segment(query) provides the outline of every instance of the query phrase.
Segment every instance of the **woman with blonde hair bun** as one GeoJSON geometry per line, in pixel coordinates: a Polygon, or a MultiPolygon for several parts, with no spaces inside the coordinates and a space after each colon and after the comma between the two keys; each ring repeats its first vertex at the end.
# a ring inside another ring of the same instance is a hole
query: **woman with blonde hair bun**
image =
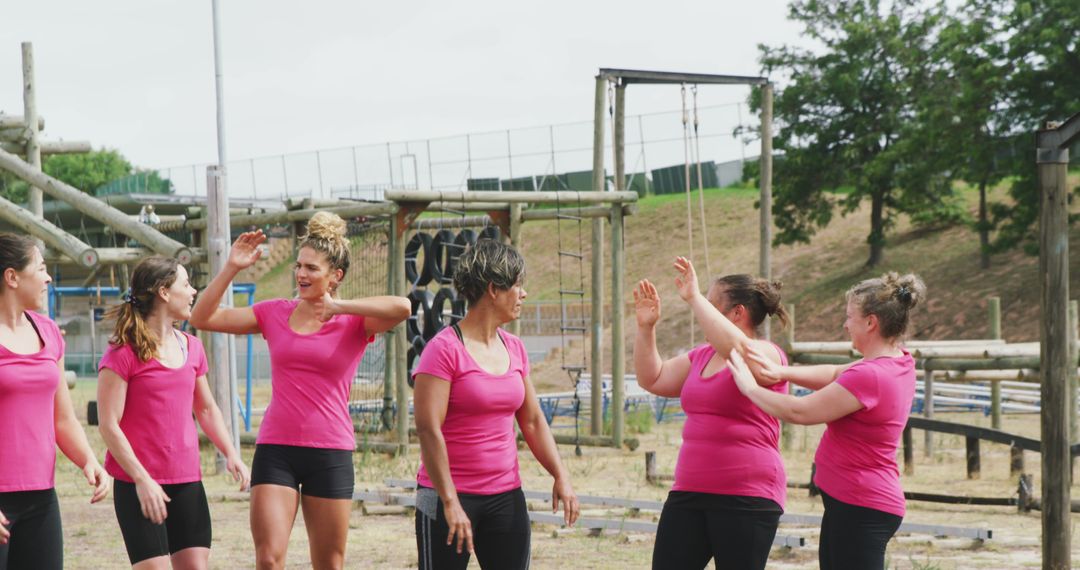
{"type": "Polygon", "coordinates": [[[824,507],[819,547],[819,565],[824,570],[857,568],[871,570],[884,568],[886,546],[902,522],[906,507],[896,456],[899,442],[911,411],[916,385],[915,360],[902,344],[910,323],[910,312],[926,297],[924,282],[915,274],[899,275],[892,271],[880,277],[864,280],[847,291],[846,319],[843,326],[863,358],[848,365],[782,366],[765,358],[755,347],[747,347],[746,356],[760,368],[752,374],[738,351],[732,351],[728,365],[741,392],[767,414],[787,422],[804,425],[827,424],[815,456],[814,484],[820,489],[824,507]],[[815,393],[802,397],[768,391],[759,386],[754,376],[821,386],[815,393]]]}
{"type": "Polygon", "coordinates": [[[410,315],[410,303],[404,297],[382,296],[351,300],[340,299],[336,293],[351,264],[345,221],[335,214],[319,211],[308,222],[306,235],[300,239],[295,266],[296,298],[266,300],[244,308],[220,307],[222,296],[238,272],[254,264],[262,254],[258,246],[268,239],[260,230],[241,234],[233,244],[225,269],[211,281],[192,310],[190,322],[199,329],[236,334],[262,334],[268,343],[271,361],[272,398],[260,427],[252,467],[251,528],[256,550],[257,568],[284,568],[290,533],[299,507],[303,508],[309,543],[311,565],[315,568],[343,568],[354,482],[352,454],[355,447],[354,430],[348,408],[349,389],[365,349],[376,334],[388,331],[410,315]]]}

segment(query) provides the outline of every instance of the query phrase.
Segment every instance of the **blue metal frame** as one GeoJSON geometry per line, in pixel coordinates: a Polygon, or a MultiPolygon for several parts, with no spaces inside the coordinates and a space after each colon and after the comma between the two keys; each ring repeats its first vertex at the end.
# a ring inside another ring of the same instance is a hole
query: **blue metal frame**
{"type": "MultiPolygon", "coordinates": [[[[253,346],[253,336],[249,333],[246,337],[247,348],[246,359],[246,387],[245,398],[242,403],[238,394],[237,398],[237,405],[240,413],[244,421],[245,432],[251,432],[252,390],[253,346]]],[[[255,283],[237,283],[232,286],[233,294],[245,294],[248,296],[247,301],[249,307],[254,304],[254,298],[256,287],[255,283]]]]}

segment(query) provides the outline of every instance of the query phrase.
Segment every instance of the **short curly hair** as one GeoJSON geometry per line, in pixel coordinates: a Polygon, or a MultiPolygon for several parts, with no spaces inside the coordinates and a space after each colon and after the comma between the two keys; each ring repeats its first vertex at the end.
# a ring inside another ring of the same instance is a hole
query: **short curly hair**
{"type": "Polygon", "coordinates": [[[490,283],[500,290],[508,290],[523,279],[525,274],[525,261],[519,252],[513,247],[492,239],[480,239],[459,257],[453,275],[453,284],[459,295],[463,296],[470,307],[476,304],[486,292],[490,283]]]}

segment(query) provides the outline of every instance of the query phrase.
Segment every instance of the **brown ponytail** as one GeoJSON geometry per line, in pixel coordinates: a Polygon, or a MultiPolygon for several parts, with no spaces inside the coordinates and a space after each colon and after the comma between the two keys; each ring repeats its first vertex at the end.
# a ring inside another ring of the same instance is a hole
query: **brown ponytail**
{"type": "Polygon", "coordinates": [[[116,319],[115,331],[109,341],[114,346],[130,345],[139,359],[145,362],[156,356],[160,340],[147,324],[147,319],[152,310],[160,289],[171,287],[177,278],[178,260],[161,256],[153,256],[143,259],[135,268],[131,277],[130,288],[124,295],[122,303],[109,311],[107,317],[116,319]]]}
{"type": "Polygon", "coordinates": [[[864,280],[847,291],[846,298],[850,301],[854,301],[864,315],[875,315],[879,319],[881,336],[886,339],[900,338],[905,334],[910,323],[910,311],[926,296],[926,288],[922,280],[915,274],[900,275],[895,272],[889,272],[880,277],[864,280]]]}

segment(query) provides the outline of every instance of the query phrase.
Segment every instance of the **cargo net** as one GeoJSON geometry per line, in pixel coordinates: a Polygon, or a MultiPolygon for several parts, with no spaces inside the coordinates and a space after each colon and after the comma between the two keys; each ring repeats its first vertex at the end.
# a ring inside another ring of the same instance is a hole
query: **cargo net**
{"type": "MultiPolygon", "coordinates": [[[[389,220],[348,221],[348,232],[351,254],[349,271],[337,290],[340,298],[347,299],[386,295],[388,290],[388,251],[389,220]]],[[[366,431],[380,431],[389,429],[393,416],[393,402],[386,398],[385,380],[386,350],[387,335],[381,333],[367,347],[351,386],[349,408],[354,421],[359,429],[366,431]]]]}

